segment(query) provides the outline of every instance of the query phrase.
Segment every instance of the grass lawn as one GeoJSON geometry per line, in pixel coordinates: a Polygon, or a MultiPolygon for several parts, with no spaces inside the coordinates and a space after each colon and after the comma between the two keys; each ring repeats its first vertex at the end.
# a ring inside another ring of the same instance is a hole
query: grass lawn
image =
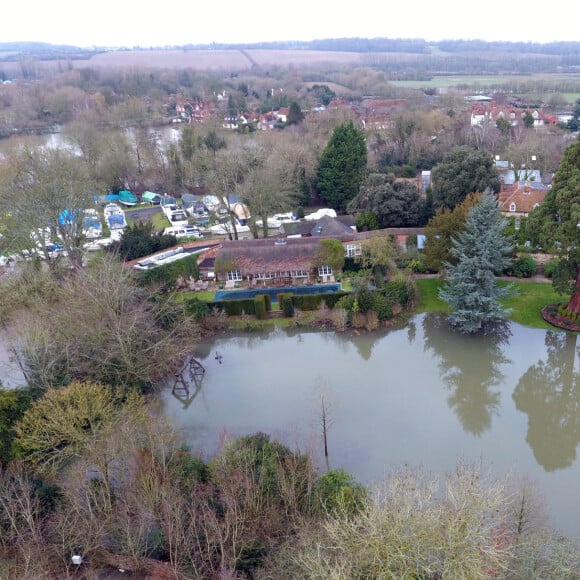
{"type": "MultiPolygon", "coordinates": [[[[553,327],[544,321],[540,312],[543,307],[551,303],[566,301],[567,297],[558,294],[554,292],[550,283],[519,281],[513,281],[514,294],[501,302],[503,306],[512,310],[509,317],[512,321],[529,327],[553,329],[553,327]]],[[[438,291],[442,284],[439,278],[417,279],[417,285],[419,289],[419,300],[417,306],[417,312],[449,312],[449,307],[438,298],[438,291]]],[[[510,282],[500,281],[499,285],[506,285],[510,282]]]]}
{"type": "MultiPolygon", "coordinates": [[[[537,328],[553,329],[553,327],[544,321],[540,313],[542,308],[548,304],[559,302],[565,302],[567,298],[554,292],[550,283],[519,281],[510,282],[500,281],[500,285],[512,284],[515,293],[502,301],[503,306],[511,310],[509,317],[512,321],[527,326],[537,328]]],[[[419,297],[415,311],[419,313],[426,312],[440,312],[445,313],[450,311],[449,306],[438,298],[438,291],[442,284],[442,280],[438,278],[420,278],[416,280],[419,292],[419,297]]],[[[202,301],[209,302],[214,301],[215,291],[195,291],[178,293],[177,300],[184,300],[190,298],[196,298],[202,301]]],[[[292,319],[276,319],[275,323],[283,326],[295,324],[292,319]]],[[[273,324],[273,321],[261,321],[261,325],[273,324]]],[[[343,282],[343,290],[352,290],[352,286],[345,288],[345,282],[343,282]]],[[[277,303],[273,303],[273,309],[278,308],[277,303]]],[[[231,326],[236,327],[235,323],[231,326]]]]}

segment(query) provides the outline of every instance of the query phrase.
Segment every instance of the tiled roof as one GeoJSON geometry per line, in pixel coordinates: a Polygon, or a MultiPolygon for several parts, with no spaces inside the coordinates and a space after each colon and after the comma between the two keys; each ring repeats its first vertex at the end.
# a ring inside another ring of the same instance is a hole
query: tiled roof
{"type": "Polygon", "coordinates": [[[530,182],[518,181],[500,193],[498,197],[501,210],[506,213],[528,214],[538,205],[543,202],[549,190],[546,186],[541,183],[532,181],[530,182]],[[510,207],[513,203],[515,208],[512,212],[510,207]]]}

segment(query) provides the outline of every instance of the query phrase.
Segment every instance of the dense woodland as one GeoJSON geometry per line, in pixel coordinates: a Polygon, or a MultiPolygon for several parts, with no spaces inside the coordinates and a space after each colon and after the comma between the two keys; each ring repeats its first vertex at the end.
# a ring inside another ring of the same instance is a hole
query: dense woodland
{"type": "MultiPolygon", "coordinates": [[[[203,333],[225,329],[228,321],[217,311],[202,319],[164,283],[143,284],[110,253],[85,265],[74,228],[66,238],[68,263],[28,261],[20,276],[3,277],[0,287],[0,319],[6,328],[14,329],[29,388],[0,391],[0,576],[14,578],[98,577],[99,571],[123,568],[151,578],[491,578],[579,578],[580,549],[574,540],[560,537],[547,524],[540,497],[528,482],[490,480],[483,467],[461,464],[441,482],[407,467],[366,489],[341,470],[324,471],[305,450],[293,450],[261,433],[229,441],[214,458],[195,457],[155,407],[155,391],[203,333]]],[[[63,60],[58,68],[46,68],[36,58],[21,58],[19,78],[0,86],[0,147],[0,195],[9,211],[2,214],[2,251],[24,251],[32,230],[55,224],[64,208],[87,206],[95,194],[127,188],[135,191],[210,192],[222,197],[236,192],[258,216],[324,204],[355,213],[362,229],[423,225],[435,240],[449,240],[463,228],[480,191],[496,192],[500,182],[493,161],[496,155],[520,167],[535,155],[535,167],[556,180],[546,207],[521,234],[547,246],[557,239],[570,240],[559,280],[569,294],[580,261],[576,249],[578,137],[565,126],[509,128],[492,124],[474,132],[469,119],[468,88],[440,94],[396,88],[380,68],[274,68],[226,72],[154,68],[93,68],[63,60]],[[268,132],[249,126],[236,131],[223,129],[223,118],[237,113],[269,113],[284,107],[294,112],[268,132]],[[401,100],[383,130],[361,127],[368,96],[401,100]],[[172,123],[183,101],[211,104],[212,115],[201,123],[172,123]],[[38,148],[28,136],[56,129],[70,148],[38,148]],[[422,169],[433,171],[434,185],[421,194],[415,179],[422,169]],[[347,106],[314,111],[336,99],[347,106]],[[172,126],[177,137],[170,140],[162,130],[172,126]]],[[[395,271],[393,249],[383,244],[363,256],[364,268],[374,277],[377,265],[395,271]]],[[[522,97],[553,110],[575,108],[561,95],[546,96],[537,85],[522,97]]],[[[453,258],[449,243],[429,246],[423,258],[434,271],[453,258]]],[[[374,299],[363,286],[355,304],[357,312],[374,299]]],[[[514,88],[494,95],[499,100],[517,96],[514,88]]],[[[323,401],[320,418],[322,430],[327,419],[323,401]]]]}

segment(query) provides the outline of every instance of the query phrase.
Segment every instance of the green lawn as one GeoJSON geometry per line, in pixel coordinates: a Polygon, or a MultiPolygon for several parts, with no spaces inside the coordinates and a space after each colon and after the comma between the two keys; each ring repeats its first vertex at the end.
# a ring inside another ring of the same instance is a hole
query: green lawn
{"type": "MultiPolygon", "coordinates": [[[[510,282],[514,289],[514,294],[501,302],[505,308],[511,309],[510,319],[525,326],[549,329],[553,327],[544,321],[540,313],[542,308],[548,304],[567,301],[567,297],[559,295],[554,292],[550,283],[519,281],[510,282]]],[[[438,278],[420,278],[416,280],[419,292],[419,297],[415,312],[450,312],[448,305],[438,298],[438,291],[442,284],[442,280],[438,278]]],[[[197,291],[177,293],[177,299],[182,300],[195,297],[202,301],[211,302],[215,295],[215,291],[197,291]]],[[[507,285],[507,281],[500,281],[499,285],[507,285]]],[[[353,290],[345,286],[343,281],[343,290],[353,290]]],[[[273,303],[274,309],[278,306],[273,303]]],[[[275,322],[280,323],[279,319],[275,322]]]]}
{"type": "MultiPolygon", "coordinates": [[[[553,291],[551,283],[516,281],[511,283],[514,289],[514,294],[502,301],[503,306],[512,310],[510,314],[510,319],[517,323],[531,327],[548,329],[553,327],[544,321],[540,313],[542,308],[547,304],[566,301],[567,297],[559,295],[553,291]]],[[[419,291],[419,299],[417,307],[417,312],[449,312],[448,306],[438,298],[438,291],[443,282],[439,279],[418,279],[417,284],[419,291]]],[[[500,281],[500,285],[508,284],[508,282],[500,281]]]]}

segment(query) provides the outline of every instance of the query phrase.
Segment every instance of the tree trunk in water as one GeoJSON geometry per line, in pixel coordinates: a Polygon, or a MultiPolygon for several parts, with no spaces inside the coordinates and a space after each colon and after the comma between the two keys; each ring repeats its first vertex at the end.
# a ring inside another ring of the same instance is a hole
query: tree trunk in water
{"type": "Polygon", "coordinates": [[[580,315],[580,269],[579,267],[577,274],[575,286],[572,296],[568,305],[568,308],[570,311],[580,315]]]}

